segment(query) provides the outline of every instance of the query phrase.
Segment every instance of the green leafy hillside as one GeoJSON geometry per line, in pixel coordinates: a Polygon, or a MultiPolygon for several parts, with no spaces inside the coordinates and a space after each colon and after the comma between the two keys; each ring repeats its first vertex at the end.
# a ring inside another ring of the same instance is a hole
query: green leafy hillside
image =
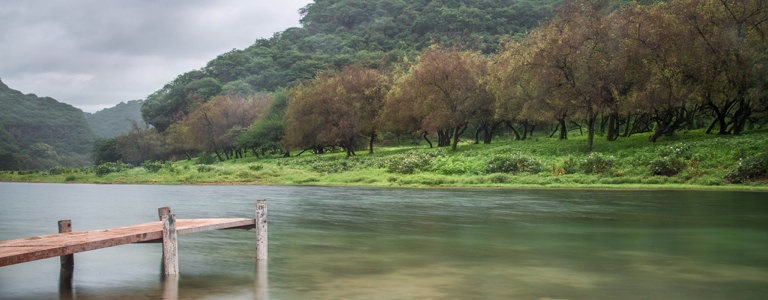
{"type": "Polygon", "coordinates": [[[356,64],[378,67],[391,64],[405,57],[413,57],[434,42],[448,47],[454,45],[490,53],[498,49],[500,40],[505,36],[521,36],[549,18],[560,0],[507,0],[501,1],[479,0],[421,0],[417,1],[367,0],[317,0],[300,10],[302,27],[290,28],[267,39],[260,39],[246,49],[227,52],[210,61],[205,67],[182,74],[148,97],[142,108],[145,120],[163,132],[172,124],[180,120],[199,104],[218,94],[241,94],[256,91],[272,91],[313,77],[320,71],[356,64]]]}
{"type": "Polygon", "coordinates": [[[42,169],[57,166],[80,166],[88,163],[88,155],[93,147],[94,135],[90,129],[81,110],[48,97],[41,98],[33,94],[26,95],[9,87],[0,81],[0,169],[42,169]]]}
{"type": "Polygon", "coordinates": [[[125,134],[129,132],[133,129],[134,123],[140,128],[144,128],[146,124],[142,118],[140,110],[144,100],[133,100],[126,102],[122,102],[113,107],[104,109],[93,113],[86,113],[85,117],[92,131],[102,138],[112,138],[121,134],[125,134]]]}

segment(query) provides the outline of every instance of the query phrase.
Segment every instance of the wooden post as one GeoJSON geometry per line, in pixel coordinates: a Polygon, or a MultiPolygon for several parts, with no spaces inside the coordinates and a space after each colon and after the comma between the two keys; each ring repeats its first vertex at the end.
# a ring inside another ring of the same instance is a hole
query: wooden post
{"type": "MultiPolygon", "coordinates": [[[[74,267],[74,257],[73,253],[68,255],[60,256],[61,268],[63,271],[67,271],[72,272],[74,267]]],[[[72,231],[72,225],[71,220],[59,220],[58,223],[58,233],[67,233],[72,231]]]]}
{"type": "Polygon", "coordinates": [[[160,221],[164,221],[164,218],[167,218],[169,214],[170,216],[171,211],[170,207],[160,207],[162,208],[158,208],[158,216],[160,221]]]}
{"type": "Polygon", "coordinates": [[[176,219],[174,214],[170,214],[163,221],[163,237],[162,241],[163,251],[163,267],[165,275],[178,275],[179,272],[178,267],[178,249],[177,242],[176,219]]]}
{"type": "Polygon", "coordinates": [[[256,237],[256,260],[263,260],[267,259],[268,255],[268,237],[267,204],[267,200],[257,200],[256,207],[255,217],[256,237]]]}
{"type": "MultiPolygon", "coordinates": [[[[59,282],[59,289],[60,299],[73,299],[73,292],[72,285],[74,266],[74,255],[72,254],[60,256],[60,262],[61,264],[59,282]]],[[[58,223],[58,233],[67,233],[72,231],[72,225],[71,220],[59,220],[58,223]]]]}

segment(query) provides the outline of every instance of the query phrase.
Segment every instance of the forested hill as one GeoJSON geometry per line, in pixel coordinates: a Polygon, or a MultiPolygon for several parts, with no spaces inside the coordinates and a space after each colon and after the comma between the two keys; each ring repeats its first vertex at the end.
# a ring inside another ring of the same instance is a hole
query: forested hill
{"type": "Polygon", "coordinates": [[[414,1],[396,0],[317,0],[300,10],[302,27],[290,28],[267,39],[260,39],[246,49],[227,52],[210,61],[205,67],[182,74],[147,98],[142,110],[145,120],[161,131],[182,118],[198,103],[220,94],[247,94],[256,91],[272,91],[300,80],[309,79],[322,70],[337,69],[346,65],[361,64],[376,67],[394,62],[405,57],[413,57],[432,43],[439,43],[444,46],[459,46],[489,53],[497,49],[500,39],[506,36],[520,36],[549,19],[561,0],[418,0],[414,1]]]}
{"type": "Polygon", "coordinates": [[[33,94],[24,94],[9,87],[0,81],[0,170],[31,169],[44,169],[56,166],[81,166],[89,163],[89,154],[92,149],[94,138],[94,134],[90,129],[81,110],[69,105],[48,97],[39,97],[33,94]]]}
{"type": "Polygon", "coordinates": [[[142,118],[140,110],[144,100],[133,100],[126,102],[122,102],[113,107],[108,108],[92,113],[85,113],[86,119],[92,131],[101,138],[112,138],[121,134],[125,134],[134,129],[134,125],[139,128],[145,128],[146,124],[142,118]]]}

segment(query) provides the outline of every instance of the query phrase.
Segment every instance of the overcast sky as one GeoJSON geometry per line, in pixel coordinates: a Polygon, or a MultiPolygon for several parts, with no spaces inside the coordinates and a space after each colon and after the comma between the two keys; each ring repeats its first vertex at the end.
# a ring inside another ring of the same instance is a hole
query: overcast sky
{"type": "Polygon", "coordinates": [[[299,25],[299,9],[313,0],[86,0],[2,0],[0,7],[0,79],[11,88],[43,97],[47,96],[90,112],[113,106],[121,102],[145,98],[182,73],[200,68],[217,56],[234,48],[242,49],[251,45],[259,38],[270,38],[274,33],[299,25]]]}

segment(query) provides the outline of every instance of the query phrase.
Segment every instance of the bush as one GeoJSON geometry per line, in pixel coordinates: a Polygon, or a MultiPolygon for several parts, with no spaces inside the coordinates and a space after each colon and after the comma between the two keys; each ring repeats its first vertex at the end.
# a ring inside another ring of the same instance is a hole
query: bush
{"type": "Polygon", "coordinates": [[[673,176],[679,173],[687,164],[680,158],[672,156],[664,156],[657,159],[652,160],[649,165],[649,170],[653,176],[654,175],[673,176]]]}
{"type": "Polygon", "coordinates": [[[152,173],[156,173],[160,171],[164,166],[165,165],[161,162],[155,161],[147,161],[142,164],[142,167],[145,168],[148,172],[152,173]]]}
{"type": "Polygon", "coordinates": [[[585,173],[590,174],[605,174],[611,171],[615,166],[617,161],[615,157],[611,156],[607,156],[597,152],[593,152],[582,161],[580,165],[580,169],[585,173]]]}
{"type": "Polygon", "coordinates": [[[248,166],[248,169],[252,171],[259,171],[263,169],[263,165],[259,164],[253,164],[248,166]]]}
{"type": "Polygon", "coordinates": [[[213,170],[213,167],[208,165],[198,165],[197,167],[197,171],[201,173],[209,172],[213,170]]]}
{"type": "Polygon", "coordinates": [[[67,173],[71,174],[73,171],[72,169],[60,167],[57,166],[50,169],[48,173],[50,174],[48,175],[59,175],[67,173]]]}
{"type": "Polygon", "coordinates": [[[541,172],[543,167],[541,162],[533,158],[525,156],[519,153],[517,153],[507,156],[493,156],[488,162],[486,168],[486,173],[512,173],[527,172],[535,174],[541,172]]]}
{"type": "Polygon", "coordinates": [[[133,167],[131,165],[119,162],[108,162],[103,164],[96,166],[94,171],[97,176],[103,176],[112,173],[120,172],[129,169],[133,167]]]}
{"type": "Polygon", "coordinates": [[[196,159],[196,163],[202,165],[210,165],[215,163],[217,158],[211,153],[209,152],[201,152],[196,159]]]}
{"type": "Polygon", "coordinates": [[[734,166],[730,169],[725,177],[725,180],[730,183],[743,183],[749,181],[763,180],[768,179],[768,153],[765,153],[753,156],[744,159],[739,159],[734,166]]]}
{"type": "Polygon", "coordinates": [[[672,146],[662,148],[658,154],[659,158],[651,160],[648,166],[649,170],[652,175],[674,176],[681,172],[686,166],[690,165],[693,174],[698,173],[698,161],[692,160],[694,156],[690,146],[680,143],[672,146]]]}
{"type": "Polygon", "coordinates": [[[380,162],[379,167],[386,168],[387,172],[403,174],[412,174],[418,171],[423,171],[428,169],[433,158],[432,154],[421,152],[409,152],[404,154],[394,155],[380,162]]]}

